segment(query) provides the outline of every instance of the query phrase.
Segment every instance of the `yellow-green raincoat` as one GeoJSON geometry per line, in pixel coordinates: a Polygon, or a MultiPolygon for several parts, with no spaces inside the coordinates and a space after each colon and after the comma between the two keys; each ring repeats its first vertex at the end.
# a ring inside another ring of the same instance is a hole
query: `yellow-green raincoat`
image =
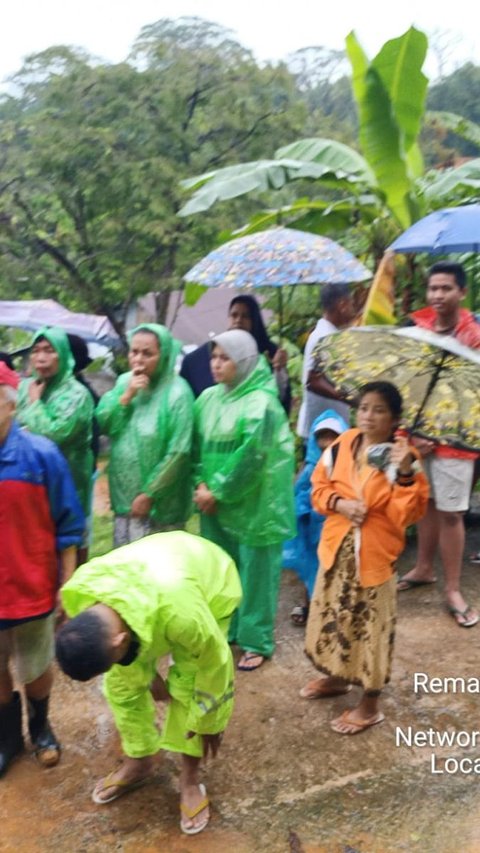
{"type": "Polygon", "coordinates": [[[196,756],[202,756],[201,737],[185,738],[186,733],[215,734],[224,730],[233,710],[233,661],[226,637],[230,618],[242,595],[235,563],[223,550],[201,538],[181,531],[155,534],[115,550],[80,567],[62,589],[63,604],[70,618],[99,601],[118,612],[138,638],[140,646],[137,658],[128,666],[114,665],[105,676],[104,689],[120,734],[125,755],[137,758],[154,754],[161,748],[196,756]],[[173,662],[166,682],[171,696],[162,733],[157,730],[155,723],[155,706],[149,687],[155,676],[158,658],[171,653],[173,662]]]}

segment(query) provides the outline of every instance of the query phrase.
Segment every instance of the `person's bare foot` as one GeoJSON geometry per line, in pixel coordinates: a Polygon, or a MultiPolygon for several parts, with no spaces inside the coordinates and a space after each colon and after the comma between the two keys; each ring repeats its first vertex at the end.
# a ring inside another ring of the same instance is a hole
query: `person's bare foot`
{"type": "Polygon", "coordinates": [[[148,781],[152,776],[155,764],[153,756],[136,759],[132,758],[126,758],[120,767],[107,776],[98,781],[92,793],[92,798],[97,804],[106,803],[115,799],[125,794],[148,781]]]}
{"type": "Polygon", "coordinates": [[[348,685],[343,679],[332,677],[322,677],[310,680],[299,692],[300,697],[306,699],[315,699],[332,697],[348,693],[351,689],[351,685],[348,685]]]}
{"type": "Polygon", "coordinates": [[[451,592],[446,594],[446,606],[448,611],[460,627],[472,627],[479,622],[479,616],[476,610],[467,604],[461,593],[459,592],[451,592]]]}
{"type": "Polygon", "coordinates": [[[338,717],[331,721],[330,726],[334,732],[348,735],[352,735],[360,733],[370,727],[383,722],[384,716],[381,712],[377,711],[373,715],[365,716],[359,707],[346,710],[338,717]]]}
{"type": "Polygon", "coordinates": [[[183,832],[187,834],[195,834],[201,831],[208,825],[210,814],[208,799],[204,784],[187,784],[183,783],[181,787],[181,821],[180,825],[183,832]]]}
{"type": "Polygon", "coordinates": [[[421,571],[415,567],[397,580],[397,591],[402,591],[411,589],[417,586],[427,585],[436,583],[437,579],[433,573],[433,568],[428,569],[421,571]]]}
{"type": "Polygon", "coordinates": [[[249,672],[259,668],[265,662],[266,658],[263,656],[254,652],[246,651],[239,660],[237,664],[237,670],[249,672]]]}

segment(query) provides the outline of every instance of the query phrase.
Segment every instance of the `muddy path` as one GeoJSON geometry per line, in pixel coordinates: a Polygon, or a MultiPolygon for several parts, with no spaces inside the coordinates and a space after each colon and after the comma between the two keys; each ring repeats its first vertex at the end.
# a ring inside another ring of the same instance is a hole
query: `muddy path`
{"type": "MultiPolygon", "coordinates": [[[[277,651],[272,661],[256,672],[237,676],[237,706],[218,759],[204,773],[213,806],[209,830],[191,839],[178,830],[178,766],[174,755],[162,756],[153,784],[101,808],[89,799],[96,779],[114,768],[120,757],[119,745],[98,681],[85,685],[72,683],[59,674],[54,689],[51,717],[64,749],[61,764],[49,771],[42,771],[28,752],[17,761],[0,785],[0,852],[5,853],[99,853],[116,850],[122,853],[264,853],[386,853],[401,851],[480,853],[480,775],[461,773],[432,773],[432,753],[440,769],[446,757],[480,758],[480,748],[448,748],[396,746],[396,727],[443,732],[480,730],[479,695],[464,693],[414,694],[413,673],[426,672],[429,676],[480,677],[480,627],[460,630],[441,608],[440,589],[427,587],[401,594],[393,679],[384,696],[385,723],[354,738],[332,734],[327,723],[333,715],[355,703],[355,690],[347,697],[312,702],[299,700],[297,692],[313,671],[303,654],[303,631],[290,623],[289,611],[300,598],[299,585],[293,574],[284,572],[277,628],[277,651]]],[[[465,591],[470,602],[480,605],[480,566],[465,565],[465,591]]],[[[480,527],[469,529],[467,552],[480,545],[480,527]]],[[[412,547],[401,561],[405,569],[412,563],[412,547]]]]}

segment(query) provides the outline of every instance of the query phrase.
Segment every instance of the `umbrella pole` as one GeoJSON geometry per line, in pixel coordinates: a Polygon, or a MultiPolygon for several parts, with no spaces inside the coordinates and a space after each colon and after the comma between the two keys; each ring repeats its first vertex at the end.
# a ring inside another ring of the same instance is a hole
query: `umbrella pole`
{"type": "Polygon", "coordinates": [[[421,403],[410,431],[413,433],[419,421],[421,415],[429,397],[440,375],[445,359],[448,353],[444,351],[441,359],[437,365],[431,378],[422,402],[421,403]]]}
{"type": "Polygon", "coordinates": [[[279,326],[279,344],[281,345],[283,334],[283,295],[282,288],[280,285],[278,288],[278,304],[279,326]]]}

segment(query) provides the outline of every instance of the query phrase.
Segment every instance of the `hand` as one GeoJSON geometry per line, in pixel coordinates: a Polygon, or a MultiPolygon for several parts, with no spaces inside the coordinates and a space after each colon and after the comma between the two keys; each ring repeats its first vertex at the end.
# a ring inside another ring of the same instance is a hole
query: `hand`
{"type": "Polygon", "coordinates": [[[138,392],[138,391],[145,390],[149,387],[150,381],[148,376],[143,373],[132,373],[129,383],[124,393],[120,398],[120,403],[123,405],[128,405],[138,392]]]}
{"type": "Polygon", "coordinates": [[[148,516],[150,512],[152,505],[152,500],[147,494],[141,493],[135,497],[131,505],[130,510],[132,516],[134,517],[143,518],[148,516]]]}
{"type": "Polygon", "coordinates": [[[35,402],[42,398],[46,385],[44,381],[39,380],[35,380],[29,383],[28,390],[28,394],[30,402],[35,402]]]}
{"type": "Polygon", "coordinates": [[[56,632],[68,619],[67,615],[63,607],[62,599],[60,590],[58,590],[56,597],[56,605],[55,609],[54,626],[56,632]]]}
{"type": "MultiPolygon", "coordinates": [[[[223,738],[223,732],[215,734],[206,734],[200,735],[203,745],[203,757],[206,761],[210,753],[212,758],[215,758],[221,745],[221,742],[223,738]]],[[[193,737],[198,733],[191,731],[190,730],[186,735],[187,740],[193,737]]]]}
{"type": "Polygon", "coordinates": [[[409,445],[408,439],[404,436],[400,436],[395,438],[394,444],[390,452],[390,462],[397,467],[398,472],[401,474],[406,474],[411,472],[411,468],[414,458],[409,445]]]}
{"type": "Polygon", "coordinates": [[[278,348],[273,357],[271,362],[273,370],[278,370],[286,368],[288,357],[286,350],[278,348]]]}
{"type": "Polygon", "coordinates": [[[196,489],[194,495],[193,500],[200,511],[207,515],[212,515],[216,513],[217,509],[217,502],[215,497],[205,483],[200,483],[196,489]]]}
{"type": "Polygon", "coordinates": [[[163,678],[157,673],[150,686],[150,691],[153,697],[154,701],[158,702],[161,701],[168,701],[170,697],[167,687],[163,678]]]}
{"type": "Polygon", "coordinates": [[[355,500],[339,499],[336,504],[336,511],[343,515],[353,523],[356,527],[361,526],[367,514],[367,508],[363,502],[359,500],[355,500]]]}
{"type": "Polygon", "coordinates": [[[413,445],[419,452],[422,458],[428,455],[435,449],[435,442],[429,440],[424,438],[413,436],[411,440],[413,445]]]}

